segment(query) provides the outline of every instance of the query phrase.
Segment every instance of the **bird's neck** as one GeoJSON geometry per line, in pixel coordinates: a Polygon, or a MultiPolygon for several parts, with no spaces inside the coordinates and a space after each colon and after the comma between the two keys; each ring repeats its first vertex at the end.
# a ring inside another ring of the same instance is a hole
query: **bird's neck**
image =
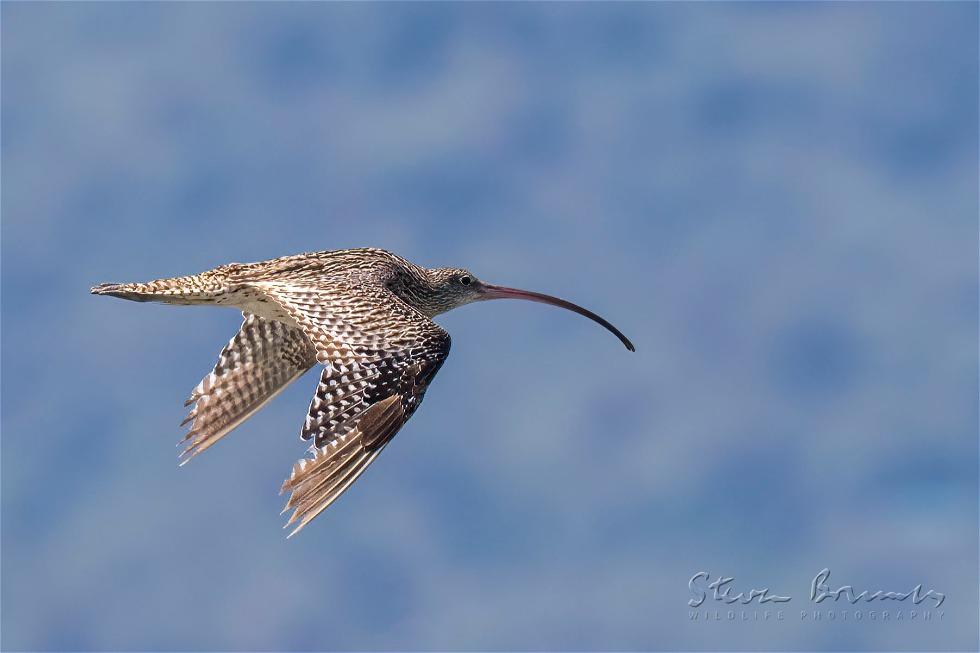
{"type": "Polygon", "coordinates": [[[414,269],[410,268],[399,270],[390,281],[386,284],[389,290],[398,296],[404,301],[427,317],[432,318],[447,310],[440,304],[434,282],[430,280],[428,270],[420,267],[414,269]]]}

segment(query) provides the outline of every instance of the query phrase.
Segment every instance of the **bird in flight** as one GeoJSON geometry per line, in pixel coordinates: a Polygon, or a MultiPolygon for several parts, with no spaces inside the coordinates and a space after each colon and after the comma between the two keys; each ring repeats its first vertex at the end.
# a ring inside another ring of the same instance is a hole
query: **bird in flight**
{"type": "Polygon", "coordinates": [[[451,336],[432,320],[435,316],[471,302],[507,298],[530,300],[561,307],[588,317],[615,334],[631,352],[636,348],[616,327],[591,311],[553,296],[484,283],[467,270],[456,268],[423,268],[382,249],[366,248],[299,254],[251,264],[230,263],[199,274],[140,283],[100,284],[90,292],[141,302],[234,307],[243,311],[244,323],[220,353],[213,370],[194,389],[184,405],[193,406],[181,426],[190,425],[182,441],[181,466],[216,443],[318,362],[323,369],[301,433],[302,440],[312,440],[308,456],[295,463],[280,492],[291,492],[283,513],[294,510],[285,527],[295,524],[291,537],[332,504],[361,474],[419,407],[427,388],[450,352],[451,336]]]}

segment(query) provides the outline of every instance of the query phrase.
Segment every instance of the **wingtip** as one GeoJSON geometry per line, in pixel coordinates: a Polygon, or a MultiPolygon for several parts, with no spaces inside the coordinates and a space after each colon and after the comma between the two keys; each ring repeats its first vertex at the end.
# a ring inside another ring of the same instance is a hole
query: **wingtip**
{"type": "MultiPolygon", "coordinates": [[[[287,534],[286,539],[288,540],[298,533],[311,521],[313,517],[307,516],[302,519],[300,523],[296,524],[292,530],[287,534]]],[[[298,513],[294,512],[291,518],[282,528],[285,529],[292,525],[296,519],[298,513]]]]}

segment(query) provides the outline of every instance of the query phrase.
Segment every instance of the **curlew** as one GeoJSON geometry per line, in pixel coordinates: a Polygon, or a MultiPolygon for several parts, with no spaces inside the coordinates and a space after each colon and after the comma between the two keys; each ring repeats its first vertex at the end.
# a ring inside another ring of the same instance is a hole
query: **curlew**
{"type": "Polygon", "coordinates": [[[504,298],[522,299],[558,306],[588,317],[615,334],[630,351],[636,351],[629,339],[605,319],[575,304],[552,296],[484,283],[464,268],[424,268],[382,249],[365,248],[300,254],[249,264],[230,263],[199,274],[140,283],[97,285],[90,292],[141,302],[235,307],[243,311],[244,321],[238,332],[222,350],[212,371],[195,387],[185,405],[193,406],[181,426],[188,425],[180,465],[211,447],[318,362],[324,368],[300,435],[311,442],[308,455],[295,464],[280,493],[291,492],[283,512],[294,510],[285,527],[295,524],[290,537],[333,503],[356,480],[418,408],[429,385],[450,352],[451,336],[432,320],[435,316],[472,302],[504,298]]]}

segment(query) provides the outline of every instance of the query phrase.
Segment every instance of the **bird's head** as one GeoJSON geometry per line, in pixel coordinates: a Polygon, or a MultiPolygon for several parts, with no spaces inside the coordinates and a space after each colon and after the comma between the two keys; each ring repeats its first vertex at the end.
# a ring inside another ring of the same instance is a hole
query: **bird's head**
{"type": "Polygon", "coordinates": [[[483,282],[465,268],[437,268],[428,270],[429,293],[422,310],[431,316],[437,315],[472,302],[496,299],[519,299],[543,303],[573,311],[598,323],[617,336],[630,351],[636,351],[630,340],[608,321],[587,309],[562,299],[540,293],[494,285],[483,282]]]}

